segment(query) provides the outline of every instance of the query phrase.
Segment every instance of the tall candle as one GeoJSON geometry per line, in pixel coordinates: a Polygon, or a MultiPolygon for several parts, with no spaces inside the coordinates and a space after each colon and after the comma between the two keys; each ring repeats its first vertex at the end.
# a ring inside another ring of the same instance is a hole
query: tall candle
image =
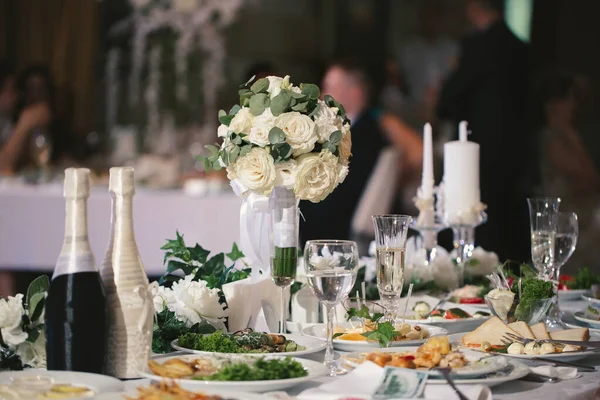
{"type": "Polygon", "coordinates": [[[421,183],[422,196],[425,198],[431,198],[433,195],[434,182],[433,163],[432,131],[432,126],[427,122],[424,127],[424,135],[423,144],[424,148],[423,159],[422,184],[421,183]]]}
{"type": "Polygon", "coordinates": [[[480,145],[476,143],[468,141],[467,136],[467,121],[462,121],[459,125],[459,140],[447,142],[444,146],[444,211],[445,217],[450,223],[457,222],[465,222],[464,218],[476,208],[480,205],[479,158],[480,145]]]}

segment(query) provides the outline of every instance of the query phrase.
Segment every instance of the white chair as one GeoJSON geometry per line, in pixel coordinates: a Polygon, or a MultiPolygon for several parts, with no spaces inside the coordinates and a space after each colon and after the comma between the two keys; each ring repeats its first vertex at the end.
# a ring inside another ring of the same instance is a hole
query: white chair
{"type": "Polygon", "coordinates": [[[365,239],[374,237],[374,229],[372,219],[372,215],[377,214],[385,214],[390,212],[396,193],[396,185],[398,177],[400,173],[400,165],[401,155],[394,147],[387,147],[381,151],[376,165],[363,192],[353,217],[351,227],[354,238],[363,238],[365,239]]]}

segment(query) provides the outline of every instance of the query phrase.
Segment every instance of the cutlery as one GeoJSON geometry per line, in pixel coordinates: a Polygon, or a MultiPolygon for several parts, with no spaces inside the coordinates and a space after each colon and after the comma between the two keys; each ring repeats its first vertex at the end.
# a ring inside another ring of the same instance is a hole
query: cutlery
{"type": "Polygon", "coordinates": [[[532,382],[547,383],[545,382],[552,383],[556,383],[560,381],[560,378],[550,377],[531,373],[520,379],[523,380],[532,382]]]}
{"type": "Polygon", "coordinates": [[[458,396],[460,400],[468,400],[468,398],[457,388],[452,379],[450,375],[450,373],[452,369],[450,368],[437,367],[439,368],[434,368],[434,370],[440,371],[442,375],[458,396]]]}
{"type": "Polygon", "coordinates": [[[531,342],[540,343],[555,343],[585,347],[600,348],[600,341],[581,341],[559,340],[531,339],[522,337],[511,333],[507,333],[503,335],[503,343],[513,343],[515,342],[520,343],[525,346],[527,344],[531,342]]]}

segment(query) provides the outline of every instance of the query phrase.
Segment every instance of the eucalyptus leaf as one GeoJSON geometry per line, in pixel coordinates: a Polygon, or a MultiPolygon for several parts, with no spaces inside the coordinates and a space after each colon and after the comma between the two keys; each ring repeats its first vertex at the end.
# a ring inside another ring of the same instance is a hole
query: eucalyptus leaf
{"type": "Polygon", "coordinates": [[[245,145],[240,148],[240,152],[239,156],[242,157],[246,155],[251,151],[252,147],[252,145],[250,144],[246,144],[248,145],[245,145]]]}
{"type": "Polygon", "coordinates": [[[27,292],[26,298],[27,304],[31,303],[31,300],[33,296],[39,293],[46,293],[49,289],[50,283],[49,278],[45,275],[41,275],[33,280],[28,287],[27,292]]]}
{"type": "Polygon", "coordinates": [[[342,133],[340,130],[336,130],[330,134],[329,141],[332,144],[337,146],[341,141],[342,137],[342,133]]]}
{"type": "Polygon", "coordinates": [[[38,339],[40,335],[40,331],[36,329],[32,329],[34,330],[29,331],[26,341],[30,343],[35,343],[37,339],[38,339]]]}
{"type": "Polygon", "coordinates": [[[217,146],[211,145],[206,145],[205,147],[210,153],[210,158],[212,159],[217,158],[220,150],[217,146]]]}
{"type": "Polygon", "coordinates": [[[298,93],[293,91],[289,91],[290,96],[295,99],[302,101],[304,101],[308,100],[305,94],[301,93],[298,93]]]}
{"type": "Polygon", "coordinates": [[[273,115],[277,116],[287,111],[288,111],[291,101],[291,96],[289,92],[290,91],[282,90],[279,94],[272,99],[270,107],[273,115]]]}
{"type": "Polygon", "coordinates": [[[292,153],[292,149],[290,145],[287,143],[283,143],[279,149],[279,152],[281,159],[285,160],[289,158],[290,157],[292,153]]]}
{"type": "Polygon", "coordinates": [[[256,76],[257,75],[253,75],[247,82],[239,86],[241,88],[247,87],[247,86],[255,80],[256,76]]]}
{"type": "Polygon", "coordinates": [[[240,152],[240,147],[236,146],[229,152],[229,160],[230,164],[234,163],[238,157],[240,152]]]}
{"type": "Polygon", "coordinates": [[[308,104],[308,102],[303,102],[292,106],[292,110],[295,111],[302,112],[306,112],[308,104]]]}
{"type": "Polygon", "coordinates": [[[301,84],[301,86],[302,94],[306,96],[310,99],[318,99],[320,96],[320,90],[318,86],[313,84],[301,84]]]}
{"type": "Polygon", "coordinates": [[[273,127],[269,132],[269,141],[271,144],[275,144],[285,142],[285,140],[286,136],[284,131],[278,127],[273,127]]]}
{"type": "Polygon", "coordinates": [[[203,160],[202,160],[205,172],[210,172],[211,170],[211,163],[209,159],[205,157],[203,157],[203,160]]]}
{"type": "Polygon", "coordinates": [[[235,116],[233,115],[225,115],[219,117],[219,122],[224,125],[229,126],[231,122],[235,116]]]}
{"type": "Polygon", "coordinates": [[[233,115],[237,114],[237,113],[241,108],[241,106],[236,104],[237,105],[234,105],[231,109],[229,113],[229,115],[233,115]]]}
{"type": "Polygon", "coordinates": [[[222,169],[222,165],[219,159],[218,159],[212,162],[212,168],[214,171],[218,171],[222,169]]]}
{"type": "Polygon", "coordinates": [[[238,135],[237,135],[231,139],[231,143],[235,144],[236,145],[241,145],[243,143],[243,139],[242,136],[238,135]]]}
{"type": "Polygon", "coordinates": [[[250,111],[254,116],[258,116],[262,114],[267,106],[269,101],[268,95],[264,93],[260,93],[252,96],[249,103],[250,111]]]}
{"type": "Polygon", "coordinates": [[[325,149],[331,152],[332,154],[336,152],[337,148],[335,145],[328,141],[327,140],[324,144],[323,142],[323,149],[325,149]]]}
{"type": "Polygon", "coordinates": [[[267,90],[269,86],[269,80],[266,78],[262,78],[258,80],[251,86],[250,90],[256,94],[261,93],[266,93],[267,90]]]}
{"type": "Polygon", "coordinates": [[[221,118],[222,116],[226,116],[227,114],[225,110],[221,109],[218,112],[218,118],[221,118]]]}
{"type": "Polygon", "coordinates": [[[44,305],[45,296],[45,292],[38,292],[31,297],[30,301],[27,306],[28,306],[28,312],[32,322],[33,322],[39,318],[42,312],[44,305]]]}

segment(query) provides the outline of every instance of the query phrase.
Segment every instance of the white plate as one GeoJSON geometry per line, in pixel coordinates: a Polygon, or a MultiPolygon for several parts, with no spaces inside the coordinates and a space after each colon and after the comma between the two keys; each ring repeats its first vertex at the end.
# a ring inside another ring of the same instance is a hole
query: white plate
{"type": "Polygon", "coordinates": [[[589,291],[585,290],[587,289],[580,289],[576,290],[559,290],[558,293],[559,297],[559,301],[569,301],[576,300],[580,299],[582,295],[589,291]]]}
{"type": "Polygon", "coordinates": [[[591,291],[586,291],[580,296],[585,300],[591,302],[591,303],[600,305],[600,299],[596,299],[592,294],[591,291]]]}
{"type": "MultiPolygon", "coordinates": [[[[67,371],[49,371],[41,369],[31,369],[29,370],[0,372],[0,384],[9,385],[16,380],[23,378],[34,379],[39,378],[49,378],[53,380],[53,384],[58,384],[62,383],[88,387],[92,391],[97,394],[124,391],[124,384],[118,379],[104,375],[88,373],[67,371]]],[[[70,399],[75,400],[75,398],[70,399]]]]}
{"type": "MultiPolygon", "coordinates": [[[[203,388],[194,392],[200,394],[214,396],[219,396],[224,399],[241,400],[264,400],[264,395],[252,393],[238,392],[223,390],[207,389],[203,388]]],[[[138,394],[138,390],[134,389],[126,392],[114,393],[107,393],[93,398],[96,400],[125,400],[126,398],[137,398],[138,394]]],[[[149,387],[149,385],[141,385],[138,387],[149,387]]]]}
{"type": "MultiPolygon", "coordinates": [[[[502,356],[526,360],[534,358],[551,359],[555,359],[563,361],[574,361],[598,354],[598,351],[589,350],[584,351],[546,354],[544,355],[531,355],[521,354],[517,355],[509,354],[502,354],[502,356]]],[[[449,339],[452,344],[462,344],[462,337],[467,333],[460,333],[458,334],[449,335],[449,339]]],[[[590,332],[590,340],[596,340],[600,339],[600,335],[597,335],[590,332]]],[[[487,354],[486,352],[474,349],[469,350],[487,354]]]]}
{"type": "MultiPolygon", "coordinates": [[[[173,379],[178,385],[187,390],[194,390],[199,391],[205,388],[216,389],[226,388],[228,390],[247,392],[265,392],[285,389],[323,376],[327,374],[328,370],[322,363],[310,360],[299,358],[292,358],[302,364],[308,375],[303,377],[287,379],[256,381],[205,381],[189,379],[173,379]]],[[[177,358],[187,361],[197,359],[201,356],[190,354],[156,359],[155,362],[162,363],[170,359],[177,358]]],[[[210,356],[211,358],[240,360],[241,361],[245,359],[255,361],[256,358],[243,355],[219,355],[217,356],[210,356]]],[[[153,374],[147,367],[144,371],[140,371],[140,375],[153,381],[159,381],[165,378],[153,374]]],[[[265,359],[282,359],[285,357],[265,356],[265,359]]]]}
{"type": "MultiPolygon", "coordinates": [[[[475,351],[467,350],[461,350],[465,357],[471,364],[459,369],[453,369],[451,373],[453,377],[458,378],[475,377],[499,371],[507,367],[507,359],[500,357],[490,357],[475,351]]],[[[361,363],[351,359],[361,359],[368,353],[364,352],[355,352],[342,356],[344,363],[356,368],[361,363]]],[[[386,348],[378,350],[377,352],[386,353],[410,352],[415,353],[419,347],[404,347],[401,349],[394,349],[386,348]]],[[[431,376],[444,377],[439,371],[423,369],[421,371],[429,374],[431,376]]]]}
{"type": "Polygon", "coordinates": [[[414,320],[418,323],[442,327],[447,330],[449,334],[453,333],[466,332],[474,330],[484,322],[492,316],[484,316],[486,317],[476,318],[454,319],[432,319],[414,320]]]}
{"type": "Polygon", "coordinates": [[[589,325],[594,328],[600,329],[600,321],[591,319],[590,318],[586,318],[585,313],[584,311],[579,311],[574,313],[574,318],[579,321],[589,325]]]}
{"type": "MultiPolygon", "coordinates": [[[[337,338],[333,340],[334,348],[340,351],[346,351],[350,352],[359,351],[364,351],[367,349],[380,347],[379,342],[373,341],[360,341],[342,340],[337,338]]],[[[315,338],[322,340],[326,340],[326,324],[320,324],[307,327],[303,330],[303,335],[315,338]]],[[[449,332],[447,330],[436,326],[422,324],[411,321],[407,321],[405,322],[411,325],[418,325],[428,330],[430,335],[430,336],[441,335],[445,335],[449,332]]],[[[424,343],[427,339],[423,339],[417,340],[396,341],[392,342],[391,347],[412,346],[424,343]]],[[[347,322],[336,325],[345,328],[350,328],[353,326],[347,322]]]]}
{"type": "MultiPolygon", "coordinates": [[[[288,356],[293,356],[293,357],[315,353],[324,350],[326,346],[326,343],[319,339],[309,337],[297,334],[285,334],[286,339],[294,341],[298,344],[306,347],[305,350],[281,353],[233,353],[236,354],[240,354],[257,357],[263,357],[267,355],[288,356]]],[[[231,353],[220,353],[204,351],[194,350],[179,346],[177,339],[170,344],[173,348],[180,351],[184,351],[188,353],[205,355],[224,354],[233,354],[231,353]]]]}

